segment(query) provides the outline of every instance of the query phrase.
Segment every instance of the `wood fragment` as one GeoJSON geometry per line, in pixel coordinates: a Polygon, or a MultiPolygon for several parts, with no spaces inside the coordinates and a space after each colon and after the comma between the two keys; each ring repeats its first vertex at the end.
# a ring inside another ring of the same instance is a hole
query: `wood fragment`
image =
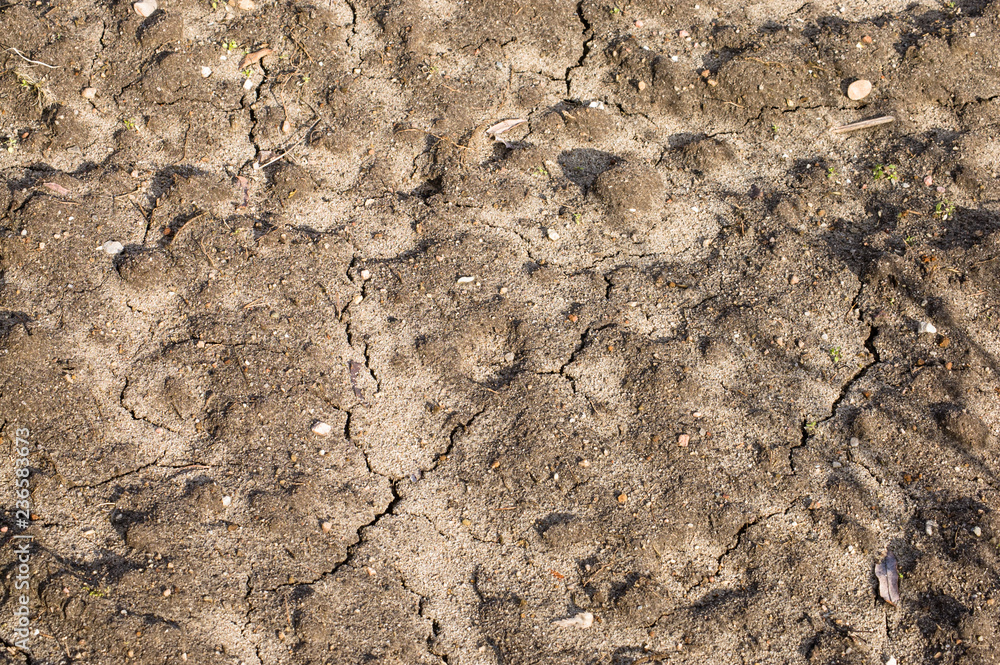
{"type": "Polygon", "coordinates": [[[892,553],[887,551],[885,558],[875,567],[875,574],[879,582],[879,594],[883,600],[893,605],[897,605],[900,599],[899,586],[899,577],[897,561],[895,557],[892,553]]]}
{"type": "Polygon", "coordinates": [[[267,48],[263,48],[259,50],[248,54],[241,60],[238,69],[243,70],[250,66],[256,64],[264,57],[273,53],[273,49],[267,48]]]}
{"type": "Polygon", "coordinates": [[[838,134],[842,134],[878,126],[894,122],[895,118],[892,116],[884,116],[875,118],[859,121],[831,129],[831,133],[838,134]]]}

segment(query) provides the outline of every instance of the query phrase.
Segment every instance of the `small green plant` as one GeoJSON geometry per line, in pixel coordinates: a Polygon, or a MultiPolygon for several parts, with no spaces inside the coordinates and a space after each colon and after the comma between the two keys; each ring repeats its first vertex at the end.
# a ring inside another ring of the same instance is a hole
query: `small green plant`
{"type": "Polygon", "coordinates": [[[907,246],[908,247],[912,246],[917,240],[916,236],[911,235],[904,238],[904,242],[907,246]]]}
{"type": "Polygon", "coordinates": [[[300,80],[297,84],[297,86],[302,87],[306,85],[311,81],[310,76],[306,74],[300,75],[300,80]]]}
{"type": "Polygon", "coordinates": [[[810,435],[814,434],[818,425],[818,421],[807,421],[804,426],[805,432],[810,435]]]}
{"type": "Polygon", "coordinates": [[[19,143],[18,138],[16,134],[8,137],[7,142],[6,149],[8,153],[14,153],[17,148],[19,143]]]}
{"type": "Polygon", "coordinates": [[[842,359],[842,351],[840,346],[834,347],[829,350],[829,354],[831,359],[835,364],[839,364],[842,359]]]}
{"type": "Polygon", "coordinates": [[[620,14],[622,11],[619,7],[615,6],[609,10],[609,13],[613,16],[620,14]]]}
{"type": "Polygon", "coordinates": [[[771,128],[772,133],[777,134],[779,129],[777,124],[773,124],[772,123],[771,128]]]}
{"type": "Polygon", "coordinates": [[[954,219],[954,216],[956,207],[952,202],[944,198],[935,205],[934,216],[939,218],[943,221],[950,219],[954,219]]]}
{"type": "Polygon", "coordinates": [[[829,167],[826,172],[826,176],[828,179],[832,179],[836,177],[838,175],[836,169],[833,167],[829,167]]]}
{"type": "Polygon", "coordinates": [[[106,591],[102,590],[99,588],[93,588],[88,585],[84,584],[81,588],[85,591],[92,597],[103,597],[106,595],[106,591]]]}
{"type": "Polygon", "coordinates": [[[575,224],[580,224],[583,216],[582,213],[576,212],[577,213],[573,213],[572,218],[575,224]]]}
{"type": "Polygon", "coordinates": [[[548,177],[549,173],[547,169],[543,166],[535,166],[531,171],[532,174],[542,177],[548,177]]]}
{"type": "Polygon", "coordinates": [[[136,125],[134,120],[126,118],[122,120],[123,124],[127,130],[132,131],[136,131],[136,125]]]}
{"type": "Polygon", "coordinates": [[[872,169],[873,178],[876,180],[887,179],[891,181],[895,181],[898,180],[898,176],[896,172],[896,165],[890,164],[888,165],[878,164],[872,169]]]}
{"type": "Polygon", "coordinates": [[[20,86],[33,94],[39,110],[42,110],[50,104],[52,100],[51,94],[42,81],[34,78],[28,74],[18,72],[16,73],[20,86]]]}
{"type": "Polygon", "coordinates": [[[251,78],[253,71],[251,68],[246,68],[241,72],[244,78],[248,78],[247,79],[251,78]]]}
{"type": "Polygon", "coordinates": [[[231,39],[225,42],[224,45],[225,49],[229,52],[231,52],[239,48],[238,44],[235,40],[231,39]]]}

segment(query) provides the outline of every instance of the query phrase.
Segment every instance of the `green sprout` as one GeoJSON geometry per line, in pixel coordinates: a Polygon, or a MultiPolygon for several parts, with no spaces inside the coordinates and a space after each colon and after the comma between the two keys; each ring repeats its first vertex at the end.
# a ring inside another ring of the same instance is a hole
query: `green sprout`
{"type": "Polygon", "coordinates": [[[904,238],[904,242],[907,246],[908,247],[912,246],[917,240],[916,236],[911,235],[904,238]]]}
{"type": "Polygon", "coordinates": [[[771,128],[772,133],[777,134],[779,129],[777,124],[773,124],[772,123],[771,128]]]}
{"type": "Polygon", "coordinates": [[[621,13],[622,11],[619,7],[615,6],[610,9],[609,12],[612,16],[616,15],[621,13]]]}
{"type": "Polygon", "coordinates": [[[548,177],[549,173],[544,166],[536,166],[531,170],[531,174],[543,177],[548,177]]]}
{"type": "Polygon", "coordinates": [[[15,133],[15,135],[8,136],[6,149],[8,153],[14,153],[17,148],[19,143],[18,138],[15,133]]]}
{"type": "Polygon", "coordinates": [[[127,118],[121,120],[126,129],[132,131],[136,130],[136,125],[134,120],[127,118]]]}
{"type": "Polygon", "coordinates": [[[896,173],[896,165],[890,164],[888,165],[878,164],[872,169],[873,178],[876,180],[887,179],[891,181],[895,181],[899,179],[896,173]]]}
{"type": "Polygon", "coordinates": [[[829,354],[831,359],[835,364],[839,364],[842,359],[842,351],[840,346],[834,347],[829,350],[829,354]]]}
{"type": "Polygon", "coordinates": [[[807,434],[812,435],[814,434],[818,425],[818,421],[807,421],[804,427],[807,434]]]}
{"type": "Polygon", "coordinates": [[[252,77],[253,71],[252,69],[248,67],[241,72],[244,77],[248,79],[252,77]]]}
{"type": "Polygon", "coordinates": [[[583,215],[579,212],[575,212],[577,213],[573,213],[572,218],[574,222],[574,223],[579,224],[581,223],[583,215]]]}
{"type": "Polygon", "coordinates": [[[827,169],[826,176],[828,179],[832,179],[837,176],[837,172],[835,168],[831,166],[827,169]]]}
{"type": "Polygon", "coordinates": [[[50,91],[46,88],[41,80],[35,79],[29,75],[18,71],[16,75],[18,79],[20,86],[32,93],[35,97],[36,104],[40,111],[51,103],[52,99],[50,91]]]}
{"type": "Polygon", "coordinates": [[[235,40],[231,39],[224,42],[224,46],[227,51],[231,52],[239,48],[238,44],[235,40]]]}
{"type": "Polygon", "coordinates": [[[954,216],[956,208],[953,202],[946,199],[944,199],[935,204],[934,215],[944,221],[950,219],[954,219],[954,216]]]}

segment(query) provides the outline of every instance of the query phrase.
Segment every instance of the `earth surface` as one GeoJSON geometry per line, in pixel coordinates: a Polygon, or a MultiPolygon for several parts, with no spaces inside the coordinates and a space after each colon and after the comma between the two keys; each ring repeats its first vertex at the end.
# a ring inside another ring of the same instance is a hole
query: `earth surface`
{"type": "Polygon", "coordinates": [[[439,664],[998,664],[1000,659],[1000,2],[838,2],[425,0],[374,1],[164,0],[144,18],[127,2],[5,0],[0,22],[0,431],[4,446],[0,663],[439,664]],[[18,535],[31,535],[29,653],[16,644],[18,535]],[[31,524],[17,518],[18,429],[27,431],[31,524]],[[874,568],[890,552],[898,559],[900,600],[883,601],[874,568]],[[832,128],[885,115],[893,122],[838,135],[832,128]],[[846,91],[859,78],[872,82],[871,94],[855,102],[846,91]]]}

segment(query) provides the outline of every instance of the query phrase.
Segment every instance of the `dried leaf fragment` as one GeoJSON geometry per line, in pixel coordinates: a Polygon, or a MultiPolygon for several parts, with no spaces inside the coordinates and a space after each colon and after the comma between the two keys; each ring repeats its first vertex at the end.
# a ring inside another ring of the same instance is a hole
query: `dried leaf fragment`
{"type": "Polygon", "coordinates": [[[267,48],[262,48],[261,50],[246,54],[241,61],[238,68],[242,70],[259,62],[264,57],[273,53],[273,49],[267,48]]]}
{"type": "Polygon", "coordinates": [[[589,612],[583,612],[569,618],[555,621],[552,623],[561,628],[581,628],[586,629],[593,625],[594,619],[594,615],[589,612]]]}
{"type": "Polygon", "coordinates": [[[63,196],[69,195],[70,191],[66,188],[59,184],[54,182],[47,182],[43,183],[45,187],[63,196]]]}
{"type": "Polygon", "coordinates": [[[516,118],[502,121],[492,126],[485,130],[485,133],[494,137],[494,138],[503,133],[520,124],[527,122],[527,120],[523,118],[516,118]]]}
{"type": "Polygon", "coordinates": [[[875,574],[879,581],[879,593],[881,598],[887,602],[895,606],[898,602],[900,598],[899,589],[899,575],[896,557],[889,551],[880,563],[875,566],[875,574]]]}

